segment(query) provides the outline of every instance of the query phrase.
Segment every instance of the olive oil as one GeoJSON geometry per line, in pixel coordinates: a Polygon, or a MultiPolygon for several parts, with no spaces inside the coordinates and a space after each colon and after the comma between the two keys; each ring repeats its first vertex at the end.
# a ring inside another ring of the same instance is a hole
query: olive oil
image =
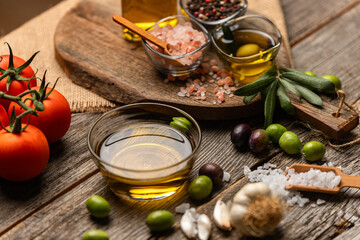
{"type": "Polygon", "coordinates": [[[222,59],[226,67],[234,76],[237,81],[242,84],[251,83],[268,70],[273,64],[271,60],[275,57],[278,49],[273,49],[275,42],[271,36],[264,32],[258,30],[248,29],[240,29],[232,32],[233,36],[233,41],[226,40],[222,34],[216,41],[216,44],[231,57],[220,55],[218,56],[222,59]]]}
{"type": "Polygon", "coordinates": [[[108,182],[111,189],[119,196],[128,196],[135,199],[159,199],[171,195],[183,185],[193,164],[193,160],[187,161],[182,161],[191,155],[193,148],[193,144],[184,133],[168,125],[160,123],[143,122],[130,124],[113,133],[104,139],[97,150],[98,154],[106,163],[100,169],[108,182]]]}
{"type": "MultiPolygon", "coordinates": [[[[163,18],[173,15],[177,15],[177,0],[165,0],[167,1],[159,0],[122,0],[122,16],[127,19],[131,21],[137,25],[145,30],[153,25],[158,21],[163,18]]],[[[140,41],[141,38],[137,35],[131,32],[127,29],[123,29],[123,36],[126,40],[133,41],[140,41]]]]}

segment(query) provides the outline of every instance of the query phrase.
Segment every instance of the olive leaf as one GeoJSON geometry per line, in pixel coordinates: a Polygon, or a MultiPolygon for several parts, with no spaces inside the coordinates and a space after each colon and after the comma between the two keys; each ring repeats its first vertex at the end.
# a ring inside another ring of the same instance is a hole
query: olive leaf
{"type": "Polygon", "coordinates": [[[290,82],[286,79],[282,77],[279,79],[283,87],[288,90],[295,94],[299,97],[301,97],[300,93],[299,92],[293,84],[294,83],[290,82]]]}
{"type": "Polygon", "coordinates": [[[253,100],[258,94],[259,93],[255,93],[255,94],[248,96],[244,96],[243,99],[243,103],[246,104],[247,104],[253,100]]]}
{"type": "Polygon", "coordinates": [[[234,92],[234,95],[241,96],[251,96],[260,92],[273,82],[276,78],[277,70],[276,71],[276,66],[272,66],[266,73],[261,76],[255,81],[242,87],[241,87],[234,92]]]}
{"type": "Polygon", "coordinates": [[[300,85],[296,84],[297,85],[294,85],[299,92],[302,98],[303,98],[308,102],[314,105],[320,106],[320,108],[323,104],[321,98],[316,94],[312,91],[300,85]]]}
{"type": "Polygon", "coordinates": [[[280,69],[282,77],[288,78],[289,79],[299,84],[304,85],[310,88],[312,88],[323,91],[328,91],[335,90],[335,85],[330,81],[319,77],[311,76],[301,72],[291,69],[287,68],[283,68],[281,69],[280,69]]]}
{"type": "Polygon", "coordinates": [[[249,96],[255,94],[259,92],[266,87],[272,83],[276,78],[275,76],[271,77],[267,77],[262,79],[258,79],[258,80],[252,83],[246,85],[238,89],[234,92],[234,95],[241,96],[249,96]]]}
{"type": "Polygon", "coordinates": [[[265,127],[269,126],[272,122],[274,114],[276,101],[276,92],[278,81],[276,80],[269,86],[268,91],[266,95],[264,109],[265,122],[264,125],[265,127]]]}
{"type": "Polygon", "coordinates": [[[294,115],[295,113],[295,109],[291,103],[291,102],[281,81],[280,82],[277,90],[277,94],[279,99],[280,105],[283,110],[290,115],[294,115]]]}

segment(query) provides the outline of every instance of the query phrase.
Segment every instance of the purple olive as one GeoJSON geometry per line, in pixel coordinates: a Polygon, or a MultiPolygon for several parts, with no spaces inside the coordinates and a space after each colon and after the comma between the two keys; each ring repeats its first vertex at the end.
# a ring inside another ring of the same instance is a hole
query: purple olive
{"type": "Polygon", "coordinates": [[[224,172],[222,168],[218,165],[214,163],[206,163],[208,164],[204,164],[199,170],[199,175],[205,175],[209,177],[212,181],[214,185],[219,185],[222,183],[223,179],[224,172]]]}
{"type": "Polygon", "coordinates": [[[258,130],[254,130],[250,136],[248,143],[250,150],[255,153],[259,153],[265,150],[267,147],[269,143],[269,136],[267,132],[265,130],[261,129],[256,129],[258,130]]]}
{"type": "Polygon", "coordinates": [[[251,129],[249,125],[245,124],[237,124],[233,129],[231,133],[231,142],[236,146],[240,148],[241,147],[245,145],[248,141],[251,134],[251,129]]]}

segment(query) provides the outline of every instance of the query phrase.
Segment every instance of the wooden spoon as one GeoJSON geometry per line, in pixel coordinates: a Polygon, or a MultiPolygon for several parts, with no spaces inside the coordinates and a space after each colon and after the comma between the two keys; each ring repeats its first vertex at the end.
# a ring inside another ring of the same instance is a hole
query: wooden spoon
{"type": "MultiPolygon", "coordinates": [[[[125,18],[116,14],[113,15],[113,20],[117,23],[125,27],[136,34],[150,42],[159,47],[163,49],[165,54],[171,56],[172,56],[168,49],[168,43],[156,37],[150,33],[144,30],[125,18]]],[[[170,64],[177,66],[185,66],[177,59],[168,59],[170,64]]]]}
{"type": "Polygon", "coordinates": [[[296,190],[305,191],[316,192],[332,194],[336,194],[339,192],[341,188],[346,187],[351,187],[360,188],[360,176],[353,176],[344,174],[339,168],[333,167],[322,166],[306,164],[293,164],[293,165],[289,167],[285,173],[287,176],[289,169],[295,169],[295,172],[299,173],[304,172],[308,172],[311,168],[320,170],[320,171],[324,172],[328,172],[332,171],[333,172],[337,175],[341,177],[341,179],[339,185],[332,189],[324,188],[313,187],[294,185],[289,185],[285,187],[286,189],[291,190],[296,190]]]}

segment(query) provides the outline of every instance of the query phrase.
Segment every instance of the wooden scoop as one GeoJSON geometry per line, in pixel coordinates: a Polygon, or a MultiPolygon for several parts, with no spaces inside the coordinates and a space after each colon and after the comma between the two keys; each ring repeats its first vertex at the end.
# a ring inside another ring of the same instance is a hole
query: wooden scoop
{"type": "Polygon", "coordinates": [[[306,164],[292,164],[285,173],[285,175],[287,175],[289,170],[293,168],[297,173],[306,172],[310,170],[311,168],[316,169],[317,169],[323,172],[327,172],[331,171],[335,173],[335,175],[339,175],[341,178],[339,185],[333,189],[323,188],[313,187],[294,185],[289,185],[285,187],[286,189],[291,190],[296,190],[305,191],[316,192],[332,194],[337,194],[340,190],[341,188],[346,187],[351,187],[360,188],[360,176],[353,176],[344,174],[339,168],[334,167],[322,166],[306,164]]]}
{"type": "MultiPolygon", "coordinates": [[[[136,34],[150,42],[159,47],[163,49],[165,54],[171,56],[172,56],[168,49],[168,43],[163,41],[155,36],[139,27],[130,21],[116,14],[113,15],[113,20],[117,23],[125,27],[136,34]]],[[[185,66],[177,59],[168,59],[170,64],[177,66],[185,66]]]]}

